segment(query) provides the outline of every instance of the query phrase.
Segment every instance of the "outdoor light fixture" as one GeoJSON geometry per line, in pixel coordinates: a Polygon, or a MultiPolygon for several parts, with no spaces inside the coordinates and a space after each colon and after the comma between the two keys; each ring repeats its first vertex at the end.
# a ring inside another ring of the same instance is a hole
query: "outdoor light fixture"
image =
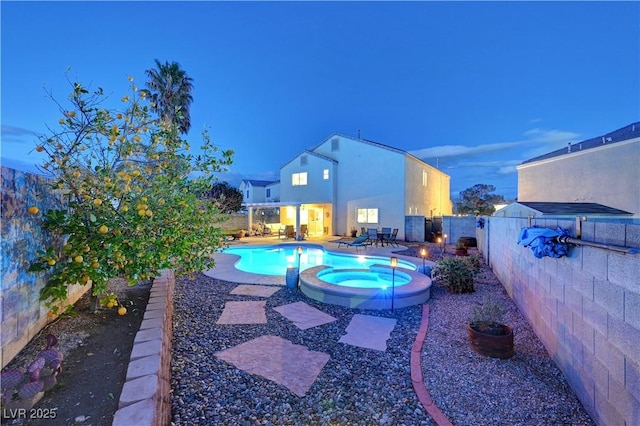
{"type": "Polygon", "coordinates": [[[447,234],[443,234],[442,245],[442,254],[444,258],[444,254],[446,251],[446,240],[448,236],[447,234]]]}
{"type": "Polygon", "coordinates": [[[395,285],[395,270],[397,266],[398,261],[398,257],[391,257],[390,260],[390,265],[392,269],[392,293],[391,308],[392,312],[394,309],[394,305],[395,285]]]}
{"type": "Polygon", "coordinates": [[[298,280],[297,285],[299,289],[300,286],[300,274],[301,260],[301,256],[303,251],[303,247],[302,246],[298,246],[297,248],[298,258],[298,280]]]}
{"type": "Polygon", "coordinates": [[[425,260],[427,255],[427,251],[426,247],[422,247],[420,251],[420,254],[423,260],[423,273],[427,274],[426,273],[425,264],[425,260]]]}

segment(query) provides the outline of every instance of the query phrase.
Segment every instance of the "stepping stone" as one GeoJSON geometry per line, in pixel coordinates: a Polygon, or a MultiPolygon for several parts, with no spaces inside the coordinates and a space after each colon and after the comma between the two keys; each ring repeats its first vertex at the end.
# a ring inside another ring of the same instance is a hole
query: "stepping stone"
{"type": "Polygon", "coordinates": [[[253,285],[239,285],[233,289],[229,294],[240,295],[252,296],[261,297],[270,297],[276,292],[280,290],[280,287],[273,286],[253,285]]]}
{"type": "Polygon", "coordinates": [[[219,324],[262,324],[267,322],[265,310],[266,301],[227,301],[225,305],[224,309],[220,317],[216,323],[219,324]]]}
{"type": "Polygon", "coordinates": [[[303,302],[296,302],[287,305],[283,305],[273,309],[294,323],[295,326],[303,330],[335,321],[337,319],[303,302]]]}
{"type": "Polygon", "coordinates": [[[387,341],[396,324],[396,319],[365,315],[355,314],[346,329],[346,334],[339,339],[340,342],[360,347],[378,350],[382,351],[386,351],[387,345],[387,341]]]}
{"type": "Polygon", "coordinates": [[[284,386],[298,396],[303,397],[313,384],[322,369],[330,358],[329,354],[316,351],[310,351],[304,346],[295,344],[278,336],[262,336],[255,339],[216,353],[216,357],[227,362],[244,371],[266,378],[284,386]]]}

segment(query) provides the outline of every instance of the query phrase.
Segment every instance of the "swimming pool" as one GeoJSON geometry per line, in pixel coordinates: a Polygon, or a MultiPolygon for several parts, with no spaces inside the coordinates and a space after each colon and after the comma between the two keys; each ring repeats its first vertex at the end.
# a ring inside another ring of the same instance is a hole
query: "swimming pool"
{"type": "MultiPolygon", "coordinates": [[[[307,244],[300,245],[304,249],[298,259],[297,249],[298,245],[292,244],[281,244],[272,246],[250,247],[235,247],[224,249],[223,253],[240,256],[234,266],[239,270],[250,273],[267,275],[284,276],[288,266],[297,267],[299,262],[301,271],[317,266],[324,265],[338,269],[368,268],[377,264],[389,264],[390,257],[378,256],[352,255],[328,252],[322,246],[307,244]]],[[[398,259],[398,268],[410,270],[416,270],[416,266],[412,263],[398,259]]]]}

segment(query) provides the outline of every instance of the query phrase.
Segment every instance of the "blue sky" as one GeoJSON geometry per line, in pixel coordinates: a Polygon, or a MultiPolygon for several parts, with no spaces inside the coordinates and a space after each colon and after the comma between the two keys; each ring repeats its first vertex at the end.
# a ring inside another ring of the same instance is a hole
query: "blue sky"
{"type": "Polygon", "coordinates": [[[194,81],[190,139],[199,140],[200,132],[206,127],[217,146],[237,152],[227,179],[236,185],[241,178],[276,179],[280,167],[301,151],[313,147],[335,132],[362,137],[405,150],[450,174],[452,195],[478,183],[493,184],[497,193],[513,199],[517,194],[516,165],[527,159],[622,127],[640,119],[640,2],[46,2],[1,2],[1,83],[2,165],[30,171],[44,160],[34,150],[37,135],[56,125],[59,115],[56,105],[46,96],[45,88],[62,102],[70,90],[65,75],[70,66],[69,78],[113,94],[114,106],[126,91],[130,74],[141,87],[154,59],[177,61],[194,81]]]}

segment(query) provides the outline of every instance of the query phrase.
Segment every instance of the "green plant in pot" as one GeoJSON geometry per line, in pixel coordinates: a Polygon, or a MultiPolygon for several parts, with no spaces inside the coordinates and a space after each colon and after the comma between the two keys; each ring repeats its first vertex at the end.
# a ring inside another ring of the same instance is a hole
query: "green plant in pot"
{"type": "Polygon", "coordinates": [[[459,239],[455,247],[455,254],[458,256],[467,256],[468,254],[468,245],[459,239]]]}
{"type": "Polygon", "coordinates": [[[513,332],[510,327],[502,323],[505,310],[504,306],[500,302],[490,299],[485,299],[483,303],[478,305],[474,306],[467,328],[470,341],[471,348],[480,355],[503,359],[507,359],[512,357],[514,353],[513,332]]]}

